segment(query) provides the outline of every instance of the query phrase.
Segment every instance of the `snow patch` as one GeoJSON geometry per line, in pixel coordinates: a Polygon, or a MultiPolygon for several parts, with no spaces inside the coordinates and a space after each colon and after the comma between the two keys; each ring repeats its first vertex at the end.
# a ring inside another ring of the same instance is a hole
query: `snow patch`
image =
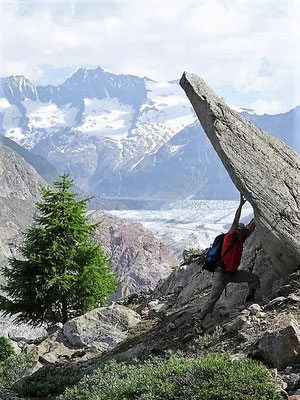
{"type": "Polygon", "coordinates": [[[140,110],[141,113],[138,119],[136,131],[132,132],[133,134],[138,135],[140,130],[144,130],[146,128],[149,133],[157,136],[156,130],[158,130],[164,142],[189,125],[195,122],[196,117],[188,99],[178,84],[167,82],[160,82],[146,81],[147,95],[149,102],[143,105],[140,110]]]}
{"type": "Polygon", "coordinates": [[[38,101],[34,101],[27,99],[22,103],[26,109],[27,113],[26,114],[29,119],[28,126],[31,130],[36,129],[48,129],[50,128],[55,129],[63,127],[70,127],[74,125],[76,120],[76,116],[78,112],[77,108],[73,107],[69,104],[59,107],[54,103],[49,102],[43,103],[38,101]]]}
{"type": "Polygon", "coordinates": [[[1,111],[10,107],[11,107],[11,105],[6,98],[0,98],[0,109],[1,111]]]}
{"type": "Polygon", "coordinates": [[[16,128],[6,130],[5,135],[5,136],[14,141],[18,143],[21,143],[25,136],[22,129],[20,127],[16,127],[16,128]]]}
{"type": "Polygon", "coordinates": [[[233,110],[239,113],[246,112],[249,114],[255,114],[255,111],[252,109],[236,106],[232,105],[227,103],[228,106],[233,110]]]}
{"type": "Polygon", "coordinates": [[[133,106],[122,104],[115,98],[106,98],[101,100],[94,98],[84,98],[84,105],[85,109],[83,115],[83,124],[76,128],[87,135],[91,135],[103,137],[109,137],[118,140],[126,137],[130,129],[134,113],[133,106]]]}

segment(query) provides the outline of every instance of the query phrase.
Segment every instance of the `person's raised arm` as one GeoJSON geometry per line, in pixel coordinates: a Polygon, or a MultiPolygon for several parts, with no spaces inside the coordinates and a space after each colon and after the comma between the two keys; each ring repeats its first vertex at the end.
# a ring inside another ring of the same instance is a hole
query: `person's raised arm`
{"type": "Polygon", "coordinates": [[[240,203],[235,214],[235,216],[231,227],[229,231],[229,235],[230,233],[231,235],[235,233],[238,227],[239,219],[240,221],[241,212],[242,208],[246,201],[246,200],[242,194],[240,194],[240,203]]]}

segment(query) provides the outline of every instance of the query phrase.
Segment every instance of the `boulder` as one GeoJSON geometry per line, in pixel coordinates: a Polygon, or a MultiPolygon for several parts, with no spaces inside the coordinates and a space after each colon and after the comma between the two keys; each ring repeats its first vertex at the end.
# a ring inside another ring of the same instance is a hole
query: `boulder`
{"type": "Polygon", "coordinates": [[[235,185],[253,206],[256,224],[263,247],[277,270],[285,276],[300,268],[300,156],[281,141],[258,128],[229,107],[209,88],[201,78],[194,74],[184,73],[180,82],[192,104],[199,119],[208,137],[235,185]]]}
{"type": "Polygon", "coordinates": [[[278,331],[271,332],[267,332],[260,340],[258,346],[261,353],[265,360],[273,364],[277,369],[283,369],[292,364],[296,364],[300,363],[300,329],[298,325],[296,320],[292,320],[289,325],[278,331]]]}
{"type": "Polygon", "coordinates": [[[72,346],[83,348],[86,347],[91,347],[101,351],[111,350],[126,338],[129,329],[133,327],[140,322],[140,316],[135,312],[121,305],[114,304],[108,307],[98,308],[91,311],[79,317],[73,319],[64,324],[63,329],[63,335],[72,346]]]}
{"type": "Polygon", "coordinates": [[[0,336],[4,336],[12,341],[13,343],[20,344],[21,348],[25,343],[34,343],[41,342],[47,335],[47,331],[45,327],[33,327],[28,324],[22,323],[16,325],[13,317],[5,316],[0,315],[0,336]]]}

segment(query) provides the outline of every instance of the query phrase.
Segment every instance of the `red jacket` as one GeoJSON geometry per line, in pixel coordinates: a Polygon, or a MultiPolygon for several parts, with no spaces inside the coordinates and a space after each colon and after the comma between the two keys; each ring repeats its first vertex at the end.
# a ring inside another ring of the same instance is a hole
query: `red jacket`
{"type": "Polygon", "coordinates": [[[230,233],[227,233],[224,238],[222,249],[222,257],[230,245],[235,241],[236,242],[232,249],[227,253],[223,259],[223,260],[225,267],[225,271],[228,272],[235,272],[240,264],[241,259],[243,250],[243,247],[244,241],[237,241],[236,234],[231,235],[230,233]]]}

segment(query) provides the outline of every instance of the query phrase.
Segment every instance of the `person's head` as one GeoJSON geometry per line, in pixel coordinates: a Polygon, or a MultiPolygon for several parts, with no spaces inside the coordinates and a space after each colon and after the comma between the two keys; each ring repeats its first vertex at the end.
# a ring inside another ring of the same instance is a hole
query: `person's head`
{"type": "Polygon", "coordinates": [[[241,223],[239,223],[236,232],[237,240],[240,241],[244,240],[247,236],[249,229],[245,224],[241,223]]]}

